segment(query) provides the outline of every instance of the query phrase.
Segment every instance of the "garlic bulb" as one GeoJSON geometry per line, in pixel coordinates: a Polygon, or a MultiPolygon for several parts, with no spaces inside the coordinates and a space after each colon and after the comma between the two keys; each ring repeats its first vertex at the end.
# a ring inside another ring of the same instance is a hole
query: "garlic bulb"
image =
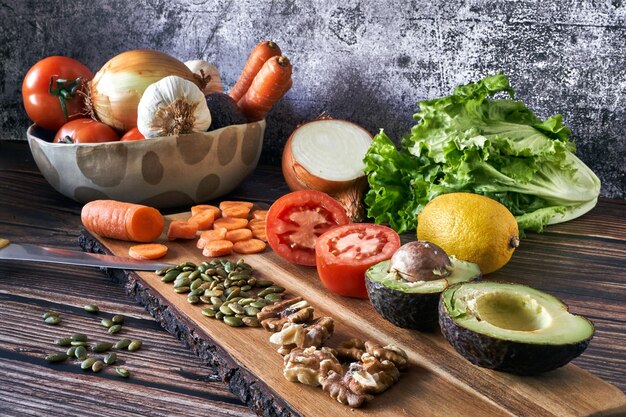
{"type": "Polygon", "coordinates": [[[214,65],[202,60],[194,60],[185,62],[185,64],[196,76],[199,80],[201,85],[203,85],[202,90],[205,95],[216,92],[223,93],[224,89],[218,69],[214,65]]]}
{"type": "Polygon", "coordinates": [[[205,132],[210,127],[212,118],[206,102],[205,97],[199,87],[192,82],[177,76],[168,76],[148,86],[139,101],[137,123],[138,130],[147,138],[176,135],[197,132],[205,132]]]}

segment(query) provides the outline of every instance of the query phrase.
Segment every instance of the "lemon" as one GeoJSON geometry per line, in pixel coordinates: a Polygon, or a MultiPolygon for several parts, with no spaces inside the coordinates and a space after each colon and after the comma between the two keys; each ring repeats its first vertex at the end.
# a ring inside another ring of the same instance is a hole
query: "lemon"
{"type": "Polygon", "coordinates": [[[517,223],[513,215],[505,206],[494,200],[481,195],[468,193],[449,193],[437,197],[430,201],[418,216],[417,236],[419,240],[426,240],[438,245],[450,255],[454,255],[458,259],[473,262],[478,264],[483,274],[488,274],[501,268],[509,261],[519,244],[519,231],[517,223]]]}

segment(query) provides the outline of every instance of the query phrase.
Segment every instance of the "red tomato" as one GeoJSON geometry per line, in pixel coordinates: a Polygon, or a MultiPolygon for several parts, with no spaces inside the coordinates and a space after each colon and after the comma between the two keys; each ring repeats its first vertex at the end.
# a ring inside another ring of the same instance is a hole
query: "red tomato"
{"type": "Polygon", "coordinates": [[[283,196],[274,202],[268,211],[266,218],[266,231],[268,243],[274,251],[284,258],[296,264],[311,266],[315,266],[315,243],[318,237],[333,227],[350,223],[350,220],[341,204],[327,194],[319,191],[307,190],[293,192],[283,196]]]}
{"type": "Polygon", "coordinates": [[[121,138],[120,141],[129,141],[142,140],[146,138],[139,131],[137,127],[135,127],[126,132],[121,138]]]}
{"type": "Polygon", "coordinates": [[[385,226],[370,224],[358,223],[337,227],[325,233],[317,239],[315,251],[317,270],[321,280],[325,287],[334,292],[343,296],[367,298],[367,293],[365,285],[365,272],[370,266],[391,258],[401,245],[400,237],[395,231],[385,226]]]}
{"type": "Polygon", "coordinates": [[[88,143],[105,142],[118,141],[119,137],[115,131],[109,126],[103,123],[87,118],[82,118],[65,123],[55,136],[54,141],[56,143],[88,143]]]}
{"type": "Polygon", "coordinates": [[[24,79],[22,87],[22,94],[24,106],[29,117],[32,121],[43,128],[56,131],[68,121],[83,117],[85,113],[85,104],[83,95],[78,92],[83,82],[93,79],[93,74],[86,66],[71,58],[60,56],[52,56],[43,59],[30,68],[24,79]],[[64,113],[61,103],[61,99],[65,102],[66,113],[64,113]]]}

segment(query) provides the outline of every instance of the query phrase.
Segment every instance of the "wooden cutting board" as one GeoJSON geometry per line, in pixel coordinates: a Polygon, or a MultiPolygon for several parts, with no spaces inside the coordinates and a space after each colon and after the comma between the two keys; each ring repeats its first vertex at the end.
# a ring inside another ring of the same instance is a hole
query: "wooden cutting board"
{"type": "MultiPolygon", "coordinates": [[[[538,377],[522,377],[485,369],[473,365],[457,354],[439,332],[426,333],[398,328],[380,317],[367,300],[343,298],[327,291],[321,284],[314,268],[290,264],[268,249],[265,253],[245,256],[245,261],[254,267],[257,276],[271,280],[287,289],[288,293],[301,296],[315,308],[316,316],[332,316],[335,320],[335,333],[326,345],[333,346],[350,337],[377,341],[383,344],[393,343],[403,348],[409,356],[410,369],[401,374],[399,382],[361,409],[352,409],[335,401],[319,388],[314,388],[287,381],[282,374],[282,358],[276,351],[276,346],[269,343],[270,333],[260,328],[232,328],[217,320],[201,315],[202,305],[188,305],[186,295],[174,293],[172,284],[162,283],[157,275],[151,272],[130,273],[131,280],[143,291],[142,300],[156,317],[169,323],[168,329],[191,344],[207,361],[207,351],[228,362],[231,369],[222,376],[243,397],[254,394],[254,400],[241,398],[249,403],[255,402],[257,411],[288,414],[311,416],[490,416],[559,416],[626,415],[626,396],[616,387],[571,364],[538,377]],[[236,383],[231,380],[235,374],[244,379],[236,383]]],[[[167,242],[170,250],[163,262],[174,263],[189,261],[197,263],[207,260],[195,246],[195,241],[167,242]]],[[[127,256],[129,243],[96,237],[96,241],[87,244],[89,249],[127,256]]],[[[188,213],[168,216],[168,220],[188,217],[188,213]]],[[[231,260],[242,258],[236,254],[231,260]]]]}

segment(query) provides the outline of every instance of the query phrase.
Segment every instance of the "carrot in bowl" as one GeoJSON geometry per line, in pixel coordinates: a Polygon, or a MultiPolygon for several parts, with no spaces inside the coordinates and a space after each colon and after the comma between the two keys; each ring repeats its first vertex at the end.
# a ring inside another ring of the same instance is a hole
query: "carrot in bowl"
{"type": "Polygon", "coordinates": [[[85,228],[90,232],[101,236],[120,240],[142,242],[151,242],[157,239],[163,231],[164,221],[163,217],[157,209],[142,205],[111,200],[95,200],[84,205],[81,212],[81,220],[85,228]]]}
{"type": "Polygon", "coordinates": [[[233,98],[235,102],[239,101],[243,95],[247,92],[255,77],[269,58],[281,55],[281,51],[278,45],[271,41],[262,41],[254,48],[245,64],[241,75],[236,83],[228,94],[233,98]]]}
{"type": "Polygon", "coordinates": [[[144,244],[134,245],[129,248],[129,256],[136,259],[141,260],[147,260],[158,259],[163,257],[168,253],[168,248],[166,245],[158,243],[148,243],[144,244]]]}

